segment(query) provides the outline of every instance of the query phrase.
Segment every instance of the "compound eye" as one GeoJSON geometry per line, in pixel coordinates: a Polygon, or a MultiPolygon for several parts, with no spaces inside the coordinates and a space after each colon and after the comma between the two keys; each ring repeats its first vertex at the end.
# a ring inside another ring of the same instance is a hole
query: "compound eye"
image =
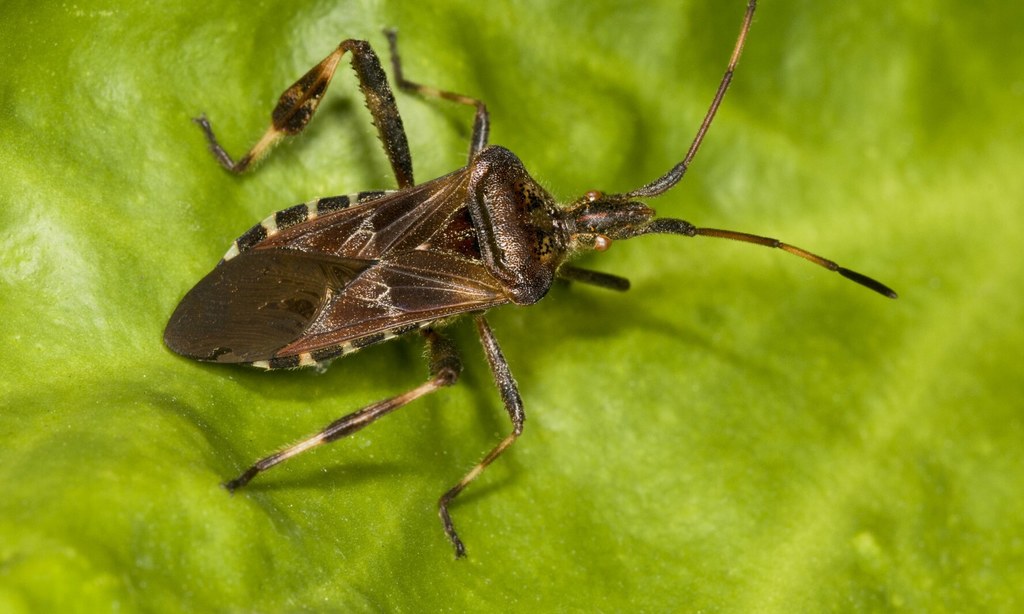
{"type": "Polygon", "coordinates": [[[605,251],[610,248],[612,243],[612,239],[604,235],[595,235],[593,250],[598,251],[605,251]]]}

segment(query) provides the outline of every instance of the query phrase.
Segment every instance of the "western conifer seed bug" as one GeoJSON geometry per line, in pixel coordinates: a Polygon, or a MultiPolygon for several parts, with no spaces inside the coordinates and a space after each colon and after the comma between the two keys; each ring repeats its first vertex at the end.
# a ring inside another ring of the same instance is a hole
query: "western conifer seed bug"
{"type": "Polygon", "coordinates": [[[639,199],[662,195],[681,180],[702,142],[729,85],[751,26],[756,0],[749,0],[726,71],[685,157],[662,176],[632,191],[613,195],[591,190],[568,205],[559,205],[529,174],[512,151],[488,144],[489,115],[483,101],[409,81],[403,75],[394,31],[387,31],[395,80],[400,90],[476,108],[467,165],[443,177],[416,185],[406,136],[393,95],[377,55],[366,41],[348,39],[283,93],[273,111],[270,129],[237,161],[220,146],[205,116],[196,118],[218,163],[232,173],[243,173],[283,137],[301,132],[312,118],[344,54],[349,56],[397,181],[398,189],[316,199],[276,212],[238,237],[216,267],[187,293],[174,312],[165,331],[165,344],[181,355],[203,361],[247,364],[265,369],[283,369],[318,365],[396,336],[415,333],[423,336],[429,351],[429,379],[421,385],[348,414],[312,436],[260,460],[224,485],[234,492],[262,472],[310,448],[343,438],[418,398],[455,383],[463,369],[455,347],[436,329],[456,315],[471,314],[513,430],[439,499],[439,515],[458,558],[466,553],[448,511],[452,501],[522,434],[525,416],[519,390],[483,312],[508,302],[527,306],[543,298],[557,277],[621,291],[630,287],[625,278],[569,265],[571,256],[587,250],[605,251],[613,241],[656,233],[731,239],[779,249],[801,257],[892,299],[897,295],[882,283],[797,247],[771,238],[734,231],[699,227],[681,219],[661,218],[639,199]]]}

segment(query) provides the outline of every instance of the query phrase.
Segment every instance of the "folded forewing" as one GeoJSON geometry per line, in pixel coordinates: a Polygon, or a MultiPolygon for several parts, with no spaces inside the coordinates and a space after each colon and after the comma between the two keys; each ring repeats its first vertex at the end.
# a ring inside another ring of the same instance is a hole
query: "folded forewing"
{"type": "Polygon", "coordinates": [[[219,265],[197,284],[183,299],[172,316],[165,332],[165,342],[176,352],[196,359],[223,362],[252,362],[271,358],[277,350],[301,336],[335,293],[343,291],[356,277],[376,264],[371,261],[282,250],[259,250],[244,253],[219,265]]]}
{"type": "Polygon", "coordinates": [[[419,250],[390,255],[388,260],[378,262],[345,287],[343,291],[333,295],[301,337],[276,352],[278,357],[299,354],[379,335],[384,335],[464,313],[484,310],[510,301],[500,283],[491,276],[479,262],[465,259],[453,254],[419,250]]]}
{"type": "Polygon", "coordinates": [[[389,253],[409,250],[427,241],[440,230],[461,210],[465,210],[469,172],[465,168],[449,175],[406,190],[389,193],[375,200],[330,213],[318,219],[288,228],[262,241],[253,249],[293,249],[307,252],[365,259],[382,259],[389,253]]]}

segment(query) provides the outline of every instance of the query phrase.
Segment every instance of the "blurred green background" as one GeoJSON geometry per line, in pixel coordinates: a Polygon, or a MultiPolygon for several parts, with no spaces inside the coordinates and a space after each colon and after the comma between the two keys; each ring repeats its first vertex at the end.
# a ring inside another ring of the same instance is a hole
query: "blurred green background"
{"type": "MultiPolygon", "coordinates": [[[[188,362],[163,348],[161,330],[176,303],[245,228],[275,210],[313,197],[394,186],[350,70],[343,68],[310,131],[280,148],[255,174],[236,179],[216,167],[189,118],[206,111],[230,152],[240,153],[261,134],[279,92],[346,37],[366,38],[383,51],[382,26],[398,27],[408,77],[485,99],[493,116],[492,142],[510,147],[554,194],[567,201],[590,189],[627,191],[659,175],[682,156],[721,76],[742,15],[743,1],[614,1],[276,2],[31,3],[7,0],[0,9],[0,354],[0,611],[212,611],[637,610],[660,611],[1013,611],[1024,607],[1022,287],[1024,43],[1018,32],[1024,10],[1012,2],[765,1],[760,7],[734,85],[687,179],[653,206],[694,223],[768,234],[822,254],[892,285],[902,296],[894,303],[785,254],[724,241],[649,236],[582,259],[581,264],[632,278],[627,295],[560,284],[535,308],[497,308],[490,318],[523,392],[528,417],[524,436],[452,508],[470,557],[455,563],[436,516],[436,498],[510,429],[470,325],[451,327],[468,366],[460,385],[414,404],[353,437],[291,461],[232,497],[218,486],[253,460],[351,410],[421,382],[426,372],[418,340],[393,341],[337,363],[327,372],[268,373],[188,362]]],[[[471,111],[398,94],[421,182],[464,164],[471,111]]]]}

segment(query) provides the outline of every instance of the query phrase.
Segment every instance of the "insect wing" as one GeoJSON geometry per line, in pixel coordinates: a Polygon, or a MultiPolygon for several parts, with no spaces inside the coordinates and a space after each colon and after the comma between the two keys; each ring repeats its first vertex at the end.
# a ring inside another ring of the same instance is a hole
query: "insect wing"
{"type": "Polygon", "coordinates": [[[509,302],[501,283],[489,274],[480,257],[479,245],[466,207],[468,171],[463,169],[445,177],[278,230],[221,263],[187,294],[172,316],[165,332],[165,343],[177,353],[200,360],[240,363],[271,361],[271,366],[298,366],[302,361],[282,360],[308,353],[311,361],[323,360],[380,341],[432,321],[509,302]]]}
{"type": "Polygon", "coordinates": [[[408,331],[421,324],[468,312],[482,310],[509,302],[501,284],[487,273],[483,265],[448,253],[414,250],[395,255],[374,265],[355,280],[319,314],[314,324],[297,340],[278,352],[280,356],[294,355],[355,341],[358,347],[383,340],[408,331]]]}
{"type": "Polygon", "coordinates": [[[362,272],[373,266],[373,261],[342,258],[276,249],[250,251],[218,265],[185,296],[171,317],[165,332],[165,342],[175,352],[195,359],[222,362],[250,362],[269,359],[281,347],[302,334],[333,293],[345,287],[362,272]]]}
{"type": "MultiPolygon", "coordinates": [[[[411,250],[431,242],[432,238],[444,234],[466,209],[467,187],[470,173],[465,168],[445,176],[409,189],[384,194],[368,202],[363,202],[278,231],[256,243],[252,249],[267,249],[278,248],[343,257],[382,260],[393,254],[411,250]]],[[[478,248],[475,253],[466,253],[467,258],[480,257],[478,248]]],[[[360,200],[361,196],[344,198],[348,202],[360,200]]]]}

